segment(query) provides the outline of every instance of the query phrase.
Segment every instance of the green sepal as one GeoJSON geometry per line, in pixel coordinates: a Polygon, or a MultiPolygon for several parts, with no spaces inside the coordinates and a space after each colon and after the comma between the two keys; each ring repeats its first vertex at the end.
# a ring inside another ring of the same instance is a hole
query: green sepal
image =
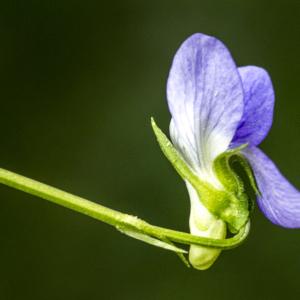
{"type": "Polygon", "coordinates": [[[121,228],[123,227],[116,226],[116,227],[120,232],[138,240],[139,240],[151,245],[175,252],[181,257],[181,254],[183,254],[187,253],[187,251],[176,246],[171,242],[167,240],[162,241],[151,236],[138,231],[133,229],[129,229],[125,227],[121,228]]]}
{"type": "Polygon", "coordinates": [[[151,118],[151,124],[156,137],[162,151],[166,157],[170,162],[182,179],[189,181],[193,185],[196,190],[202,194],[209,196],[209,194],[215,189],[208,183],[204,182],[195,174],[184,160],[180,153],[176,149],[168,138],[156,124],[153,118],[151,118]]]}
{"type": "Polygon", "coordinates": [[[185,257],[184,254],[188,253],[187,252],[187,251],[177,246],[171,241],[162,235],[159,239],[143,233],[137,230],[127,228],[127,227],[116,226],[116,229],[122,233],[133,238],[144,242],[151,245],[171,251],[175,252],[180,259],[184,264],[189,269],[190,265],[188,261],[185,257]]]}
{"type": "Polygon", "coordinates": [[[213,169],[215,173],[220,181],[227,189],[228,190],[236,194],[238,194],[243,188],[243,184],[240,179],[235,173],[232,168],[229,161],[232,156],[236,155],[240,151],[247,147],[247,143],[236,148],[228,150],[228,151],[222,153],[214,160],[213,165],[213,169]]]}
{"type": "Polygon", "coordinates": [[[249,219],[249,215],[252,211],[254,206],[254,199],[249,195],[245,189],[245,185],[242,179],[233,168],[233,163],[238,163],[245,173],[249,181],[251,187],[257,196],[259,191],[251,168],[247,160],[242,155],[240,151],[247,147],[247,143],[236,148],[227,151],[221,154],[214,160],[213,169],[218,178],[225,188],[228,193],[228,197],[229,205],[225,211],[221,215],[222,219],[226,220],[229,226],[229,230],[233,233],[237,232],[249,219]]]}
{"type": "Polygon", "coordinates": [[[222,191],[215,189],[212,185],[207,182],[201,180],[197,174],[190,168],[181,155],[175,148],[171,142],[165,134],[161,130],[156,124],[153,118],[151,118],[151,124],[156,137],[162,151],[166,157],[170,162],[182,179],[187,181],[194,187],[198,194],[201,198],[202,203],[214,214],[218,215],[219,211],[223,210],[226,205],[224,202],[224,196],[222,191]]]}
{"type": "Polygon", "coordinates": [[[234,161],[238,162],[245,172],[249,181],[250,185],[254,192],[257,196],[261,195],[261,194],[257,185],[257,183],[255,177],[253,173],[252,167],[250,165],[248,161],[241,153],[238,153],[232,157],[232,161],[234,161]]]}

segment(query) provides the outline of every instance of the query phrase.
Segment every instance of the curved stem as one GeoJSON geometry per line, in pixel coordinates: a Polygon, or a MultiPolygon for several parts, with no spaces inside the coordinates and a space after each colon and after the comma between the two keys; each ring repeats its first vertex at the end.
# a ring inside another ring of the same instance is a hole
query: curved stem
{"type": "Polygon", "coordinates": [[[231,238],[225,239],[213,239],[201,237],[178,231],[152,225],[136,217],[111,209],[90,201],[42,183],[17,174],[7,170],[0,168],[0,183],[42,198],[68,208],[89,216],[96,219],[113,226],[120,230],[137,232],[154,237],[160,240],[167,239],[178,243],[199,245],[224,249],[230,249],[239,246],[246,238],[249,233],[250,227],[249,221],[247,224],[238,234],[231,238]]]}

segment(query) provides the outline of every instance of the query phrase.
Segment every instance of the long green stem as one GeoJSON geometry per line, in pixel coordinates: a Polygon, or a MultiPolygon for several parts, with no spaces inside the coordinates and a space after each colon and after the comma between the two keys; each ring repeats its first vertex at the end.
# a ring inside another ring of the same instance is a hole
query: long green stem
{"type": "Polygon", "coordinates": [[[71,194],[39,182],[17,174],[0,168],[0,183],[42,198],[76,211],[116,227],[118,229],[126,233],[131,232],[143,235],[149,236],[149,238],[154,237],[162,241],[166,239],[175,242],[185,244],[192,244],[219,248],[222,249],[230,249],[236,247],[242,243],[248,235],[250,228],[250,223],[247,224],[238,234],[231,238],[219,240],[196,236],[186,233],[152,225],[134,216],[128,215],[115,210],[110,209],[101,205],[71,194]]]}

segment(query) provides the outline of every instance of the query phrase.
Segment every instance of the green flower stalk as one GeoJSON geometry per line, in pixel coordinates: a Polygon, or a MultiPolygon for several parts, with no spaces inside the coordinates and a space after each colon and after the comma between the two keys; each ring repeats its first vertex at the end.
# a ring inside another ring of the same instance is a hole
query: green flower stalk
{"type": "Polygon", "coordinates": [[[186,251],[173,244],[178,243],[186,245],[199,245],[226,250],[234,248],[238,246],[244,242],[248,235],[250,230],[250,224],[248,224],[240,230],[240,232],[233,237],[226,239],[219,240],[208,238],[195,236],[190,234],[152,225],[134,216],[130,215],[108,208],[96,203],[45,184],[20,175],[10,171],[0,168],[0,183],[52,202],[83,214],[115,227],[119,231],[144,242],[173,252],[177,253],[182,260],[188,265],[183,255],[186,251]]]}

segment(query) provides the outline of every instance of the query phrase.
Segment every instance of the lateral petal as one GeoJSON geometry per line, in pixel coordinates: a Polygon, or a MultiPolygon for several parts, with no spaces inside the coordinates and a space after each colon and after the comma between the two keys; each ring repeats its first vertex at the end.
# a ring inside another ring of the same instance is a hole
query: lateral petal
{"type": "Polygon", "coordinates": [[[243,150],[243,153],[249,161],[252,167],[261,195],[257,197],[258,205],[266,217],[275,224],[288,228],[300,228],[300,192],[290,183],[283,176],[275,165],[261,150],[256,147],[252,147],[243,150]]]}

